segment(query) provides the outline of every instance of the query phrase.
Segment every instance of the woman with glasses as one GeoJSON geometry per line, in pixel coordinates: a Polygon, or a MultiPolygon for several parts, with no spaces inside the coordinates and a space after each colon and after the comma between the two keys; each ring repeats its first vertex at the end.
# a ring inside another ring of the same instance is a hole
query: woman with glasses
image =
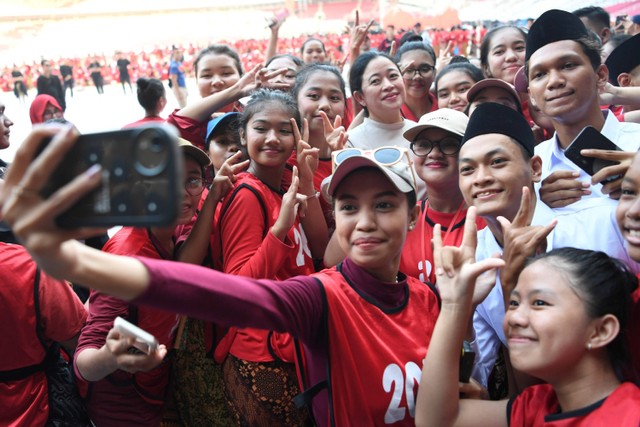
{"type": "MultiPolygon", "coordinates": [[[[414,168],[418,177],[427,185],[427,197],[419,202],[420,216],[415,229],[409,232],[403,249],[400,267],[401,271],[424,282],[436,283],[432,246],[433,230],[436,224],[441,224],[444,242],[452,247],[461,244],[467,208],[458,184],[458,156],[461,141],[469,119],[465,114],[448,108],[444,108],[422,116],[417,125],[404,133],[404,137],[410,141],[410,148],[413,154],[414,168]]],[[[479,230],[487,225],[479,217],[476,222],[479,230]]]]}
{"type": "MultiPolygon", "coordinates": [[[[399,272],[400,256],[407,232],[415,227],[419,214],[412,170],[404,160],[407,150],[394,147],[373,152],[351,150],[349,156],[334,154],[336,165],[332,175],[323,182],[322,191],[333,198],[338,243],[347,256],[338,267],[281,281],[226,274],[198,266],[156,259],[123,257],[92,250],[70,239],[88,234],[87,230],[75,232],[58,230],[53,222],[56,212],[99,184],[101,173],[88,173],[63,188],[53,199],[43,200],[34,193],[47,182],[49,167],[53,168],[76,137],[67,133],[56,133],[48,151],[31,166],[32,154],[43,138],[53,136],[54,130],[36,129],[25,141],[0,193],[1,213],[44,270],[57,277],[64,277],[139,305],[171,310],[216,323],[289,332],[299,341],[297,360],[301,361],[300,380],[304,387],[313,387],[300,398],[300,403],[310,403],[317,425],[376,425],[413,426],[416,398],[422,363],[439,310],[434,288],[399,272]],[[47,168],[34,173],[39,164],[46,164],[47,168]]],[[[162,345],[154,355],[159,360],[167,354],[162,345]]],[[[299,183],[294,173],[293,187],[299,183]]],[[[302,198],[297,198],[296,205],[303,204],[302,198]]],[[[259,215],[245,217],[249,221],[259,215]]]]}
{"type": "MultiPolygon", "coordinates": [[[[120,336],[113,328],[114,319],[120,315],[153,335],[168,348],[172,347],[178,316],[173,312],[138,306],[100,292],[91,291],[89,302],[89,317],[80,337],[75,357],[75,364],[79,387],[83,392],[91,418],[98,426],[135,425],[158,426],[162,416],[169,377],[169,363],[151,354],[130,354],[127,338],[120,336]]],[[[205,153],[185,140],[179,140],[183,152],[185,173],[183,198],[176,224],[164,228],[158,227],[143,228],[125,227],[116,233],[104,246],[103,251],[112,254],[128,256],[142,256],[157,259],[174,260],[174,237],[177,226],[188,223],[194,215],[204,189],[204,169],[209,163],[209,158],[205,153]]]]}
{"type": "Polygon", "coordinates": [[[396,54],[394,59],[399,66],[404,80],[406,91],[405,103],[401,107],[402,116],[407,119],[417,122],[419,118],[428,113],[434,111],[438,108],[438,104],[436,96],[430,90],[435,77],[436,56],[434,50],[429,44],[419,41],[404,43],[396,54]]]}

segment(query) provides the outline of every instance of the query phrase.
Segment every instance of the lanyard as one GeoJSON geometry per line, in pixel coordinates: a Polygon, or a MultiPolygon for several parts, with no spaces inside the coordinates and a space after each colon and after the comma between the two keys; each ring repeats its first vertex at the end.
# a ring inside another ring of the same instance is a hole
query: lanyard
{"type": "MultiPolygon", "coordinates": [[[[420,231],[421,239],[421,254],[422,268],[425,280],[428,280],[428,277],[426,265],[426,255],[425,236],[426,232],[425,228],[427,213],[429,206],[428,200],[426,200],[424,209],[422,213],[421,220],[421,227],[420,231]]],[[[444,247],[446,246],[449,236],[457,221],[464,208],[465,204],[464,199],[457,209],[444,235],[442,243],[444,247]]]]}

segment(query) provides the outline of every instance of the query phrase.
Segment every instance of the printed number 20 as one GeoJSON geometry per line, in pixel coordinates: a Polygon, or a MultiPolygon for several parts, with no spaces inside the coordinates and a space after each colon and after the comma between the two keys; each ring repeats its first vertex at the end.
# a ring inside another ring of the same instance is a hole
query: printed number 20
{"type": "Polygon", "coordinates": [[[414,392],[419,384],[421,375],[421,369],[415,362],[409,362],[405,365],[406,379],[401,367],[396,364],[391,364],[386,367],[383,376],[383,388],[387,393],[392,392],[391,400],[385,414],[384,421],[388,425],[404,419],[406,414],[406,409],[401,404],[403,390],[406,394],[406,400],[410,416],[414,419],[415,413],[415,401],[416,397],[414,392]]]}

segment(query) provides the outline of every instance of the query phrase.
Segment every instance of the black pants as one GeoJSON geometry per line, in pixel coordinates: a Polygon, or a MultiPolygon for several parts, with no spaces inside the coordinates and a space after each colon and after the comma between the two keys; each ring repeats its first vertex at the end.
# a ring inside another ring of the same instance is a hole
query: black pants
{"type": "Polygon", "coordinates": [[[104,93],[103,86],[103,78],[101,74],[97,73],[93,73],[92,72],[91,77],[97,90],[99,94],[103,94],[104,93]]]}
{"type": "Polygon", "coordinates": [[[74,83],[74,79],[70,79],[68,80],[64,80],[63,83],[63,90],[66,97],[67,88],[68,90],[69,88],[71,97],[73,97],[73,91],[74,83]]]}

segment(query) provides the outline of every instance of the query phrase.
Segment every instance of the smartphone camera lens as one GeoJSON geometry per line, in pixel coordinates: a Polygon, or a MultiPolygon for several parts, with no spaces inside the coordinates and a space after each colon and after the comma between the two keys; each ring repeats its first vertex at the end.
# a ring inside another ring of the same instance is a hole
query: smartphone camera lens
{"type": "Polygon", "coordinates": [[[144,176],[154,176],[162,173],[168,164],[170,152],[168,144],[169,142],[165,135],[154,129],[148,129],[140,133],[135,149],[135,167],[138,173],[144,176]]]}

